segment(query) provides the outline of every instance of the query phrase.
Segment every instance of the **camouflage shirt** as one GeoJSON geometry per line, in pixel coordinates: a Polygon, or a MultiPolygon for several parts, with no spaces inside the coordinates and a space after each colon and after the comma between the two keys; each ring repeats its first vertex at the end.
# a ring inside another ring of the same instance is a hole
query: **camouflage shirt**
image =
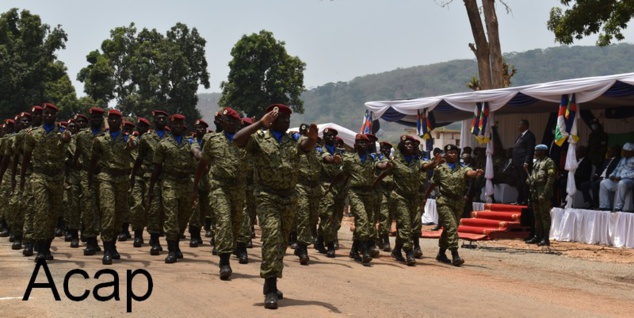
{"type": "Polygon", "coordinates": [[[449,199],[462,199],[466,185],[465,180],[466,176],[465,175],[468,171],[472,171],[471,168],[462,166],[459,162],[456,162],[453,171],[447,163],[442,163],[435,168],[431,180],[432,183],[439,187],[439,189],[441,196],[445,196],[449,199]]]}
{"type": "Polygon", "coordinates": [[[246,151],[236,146],[230,139],[226,137],[224,133],[212,134],[205,140],[201,155],[204,160],[210,163],[210,173],[212,177],[212,183],[231,184],[246,182],[246,172],[245,168],[246,164],[246,151]]]}
{"type": "Polygon", "coordinates": [[[188,138],[183,136],[180,145],[177,141],[176,138],[170,135],[162,139],[158,144],[154,151],[153,158],[153,165],[162,165],[162,172],[165,177],[178,178],[185,178],[189,179],[193,173],[196,166],[196,163],[191,151],[193,147],[188,138]]]}
{"type": "Polygon", "coordinates": [[[128,177],[124,172],[129,171],[130,163],[130,154],[132,150],[128,145],[129,135],[120,132],[115,139],[112,138],[111,133],[108,133],[101,135],[94,139],[92,150],[92,155],[98,158],[101,171],[112,175],[112,177],[128,177]]]}
{"type": "Polygon", "coordinates": [[[330,183],[333,179],[341,170],[342,163],[328,163],[323,160],[329,156],[333,156],[335,153],[344,154],[343,149],[333,147],[333,148],[328,149],[328,146],[323,146],[319,154],[321,166],[321,180],[326,183],[330,183]]]}
{"type": "Polygon", "coordinates": [[[544,189],[544,188],[548,191],[552,190],[553,185],[556,171],[554,161],[548,157],[544,156],[544,157],[540,159],[536,159],[531,172],[530,176],[528,176],[527,182],[530,186],[535,188],[534,191],[538,188],[544,189]]]}
{"type": "Polygon", "coordinates": [[[410,162],[408,163],[404,155],[397,151],[393,157],[391,170],[394,182],[394,191],[395,191],[403,195],[414,195],[420,192],[421,184],[425,183],[426,173],[422,166],[427,162],[421,160],[416,156],[412,156],[410,162]]]}
{"type": "Polygon", "coordinates": [[[299,175],[299,182],[310,184],[316,184],[320,181],[321,168],[319,150],[316,148],[315,150],[304,153],[304,155],[300,156],[299,175]]]}
{"type": "MultiPolygon", "coordinates": [[[[143,158],[142,171],[144,172],[144,176],[150,178],[154,169],[153,165],[154,161],[153,158],[154,152],[162,138],[158,134],[155,130],[149,130],[140,138],[138,150],[138,157],[143,158]]],[[[163,139],[171,135],[169,132],[165,131],[163,139]]]]}
{"type": "Polygon", "coordinates": [[[66,146],[67,142],[62,141],[61,134],[55,126],[48,134],[42,126],[30,130],[29,134],[25,134],[23,149],[25,152],[32,151],[32,158],[31,160],[34,170],[52,172],[57,171],[61,173],[66,156],[65,157],[66,146]]]}
{"type": "Polygon", "coordinates": [[[88,170],[90,165],[90,160],[92,152],[92,148],[94,140],[96,137],[104,134],[104,130],[100,129],[96,134],[93,133],[91,128],[89,127],[84,129],[77,133],[75,140],[75,150],[79,149],[80,152],[78,160],[78,163],[83,170],[88,170]]]}
{"type": "Polygon", "coordinates": [[[349,184],[351,188],[372,188],[375,177],[375,170],[377,162],[371,154],[366,154],[366,158],[363,162],[357,153],[346,153],[343,158],[341,170],[349,175],[349,184]]]}

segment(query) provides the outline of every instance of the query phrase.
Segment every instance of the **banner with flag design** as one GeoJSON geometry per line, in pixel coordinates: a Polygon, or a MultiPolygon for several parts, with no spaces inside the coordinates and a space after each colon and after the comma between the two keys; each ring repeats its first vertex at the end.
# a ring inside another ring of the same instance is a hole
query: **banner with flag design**
{"type": "Polygon", "coordinates": [[[576,103],[576,97],[574,93],[570,95],[564,94],[562,96],[557,119],[557,124],[555,128],[555,144],[561,147],[567,138],[571,135],[576,142],[578,140],[577,131],[576,119],[578,111],[578,107],[576,103]]]}
{"type": "Polygon", "coordinates": [[[372,112],[366,109],[362,125],[360,130],[360,134],[372,134],[372,112]]]}
{"type": "Polygon", "coordinates": [[[417,132],[419,136],[425,140],[432,139],[431,132],[434,128],[434,122],[433,112],[428,112],[425,108],[423,111],[419,110],[417,112],[417,132]]]}

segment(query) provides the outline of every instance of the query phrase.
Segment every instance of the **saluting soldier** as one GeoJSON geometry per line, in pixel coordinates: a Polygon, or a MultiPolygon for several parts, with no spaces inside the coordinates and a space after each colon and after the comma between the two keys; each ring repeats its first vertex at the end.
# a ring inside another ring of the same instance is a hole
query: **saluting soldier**
{"type": "Polygon", "coordinates": [[[37,247],[38,254],[35,258],[36,263],[38,259],[54,260],[49,248],[55,236],[56,220],[63,208],[63,189],[64,175],[62,167],[65,159],[65,146],[72,139],[69,132],[60,133],[55,121],[58,108],[52,104],[44,102],[43,107],[44,122],[42,126],[34,128],[24,137],[24,153],[21,168],[20,188],[23,192],[25,185],[25,177],[29,164],[32,163],[33,169],[30,185],[34,196],[33,217],[33,239],[37,247]]]}
{"type": "Polygon", "coordinates": [[[552,209],[551,198],[556,170],[554,161],[546,155],[548,148],[545,144],[540,144],[534,147],[536,160],[530,173],[526,172],[528,176],[527,181],[531,195],[531,203],[535,221],[535,236],[525,243],[536,244],[539,246],[549,246],[549,234],[551,226],[551,219],[550,210],[552,209]]]}
{"type": "MultiPolygon", "coordinates": [[[[245,166],[246,174],[246,186],[245,209],[245,213],[249,218],[249,222],[248,224],[250,232],[250,239],[247,245],[248,249],[253,247],[252,240],[255,236],[255,224],[257,223],[256,206],[254,191],[254,175],[253,165],[252,161],[248,160],[245,166]]],[[[250,125],[254,122],[253,118],[247,117],[242,117],[242,128],[250,125]]]]}
{"type": "Polygon", "coordinates": [[[313,151],[316,143],[318,130],[315,124],[311,124],[306,137],[302,136],[296,141],[286,133],[290,123],[291,108],[282,104],[274,104],[267,107],[265,115],[257,122],[238,131],[234,137],[234,143],[239,147],[246,147],[249,156],[254,163],[256,191],[256,201],[262,233],[262,261],[260,269],[260,275],[264,280],[265,308],[272,309],[277,309],[278,298],[283,296],[277,288],[277,278],[282,278],[283,266],[283,260],[288,242],[288,236],[291,229],[293,214],[292,209],[296,207],[296,186],[298,175],[300,156],[306,152],[313,151]],[[261,128],[269,130],[260,132],[261,128]]]}
{"type": "Polygon", "coordinates": [[[439,239],[439,249],[436,260],[442,263],[458,266],[462,265],[465,261],[459,256],[458,249],[458,243],[459,239],[457,230],[463,210],[465,202],[463,199],[466,185],[465,178],[473,178],[484,174],[481,169],[474,170],[468,167],[463,167],[460,163],[458,157],[459,148],[456,145],[450,144],[444,147],[446,162],[442,163],[442,157],[438,153],[434,159],[434,172],[432,176],[431,183],[425,195],[421,206],[425,206],[425,202],[428,196],[435,187],[440,188],[436,198],[436,204],[440,222],[443,226],[443,231],[439,239]],[[447,248],[451,251],[452,259],[447,258],[446,253],[447,248]]]}
{"type": "Polygon", "coordinates": [[[233,273],[230,265],[230,255],[235,250],[241,264],[248,264],[247,243],[250,238],[243,230],[247,217],[244,210],[245,194],[245,177],[246,153],[233,142],[236,133],[240,127],[241,118],[235,110],[229,107],[225,107],[221,110],[222,114],[218,122],[222,129],[222,133],[211,134],[203,147],[194,182],[197,190],[199,182],[208,165],[210,177],[210,188],[209,197],[214,207],[215,231],[215,247],[220,258],[220,278],[227,281],[233,273]]]}
{"type": "Polygon", "coordinates": [[[73,160],[73,166],[80,170],[81,196],[80,204],[81,210],[82,232],[82,240],[86,240],[86,246],[83,252],[85,256],[94,255],[101,250],[97,241],[97,237],[99,233],[99,220],[98,191],[94,184],[89,186],[89,174],[93,143],[96,137],[104,134],[103,122],[104,110],[98,107],[93,107],[89,109],[89,127],[81,131],[77,134],[75,156],[73,160]]]}
{"type": "Polygon", "coordinates": [[[192,175],[195,165],[192,150],[192,141],[184,135],[187,129],[184,116],[180,114],[175,114],[170,117],[171,130],[172,134],[161,140],[154,151],[153,158],[154,170],[151,177],[148,192],[148,200],[150,205],[155,198],[153,190],[157,181],[161,176],[163,203],[163,209],[165,213],[164,231],[168,245],[168,253],[164,263],[173,263],[184,257],[179,247],[180,235],[185,229],[192,213],[192,175]]]}
{"type": "Polygon", "coordinates": [[[130,166],[130,153],[136,146],[135,138],[122,132],[122,115],[120,111],[115,109],[109,109],[107,119],[109,128],[108,132],[97,137],[93,143],[89,174],[89,187],[93,186],[95,180],[99,196],[99,206],[101,230],[101,236],[104,247],[104,254],[102,260],[102,265],[111,265],[113,259],[118,260],[120,256],[116,248],[116,237],[127,214],[128,208],[128,197],[130,166]]]}

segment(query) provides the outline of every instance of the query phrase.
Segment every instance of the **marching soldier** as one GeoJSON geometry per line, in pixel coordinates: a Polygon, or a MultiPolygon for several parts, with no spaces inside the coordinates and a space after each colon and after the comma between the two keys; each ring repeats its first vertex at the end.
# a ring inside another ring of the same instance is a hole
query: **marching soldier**
{"type": "Polygon", "coordinates": [[[71,135],[71,141],[66,145],[65,176],[65,194],[67,207],[64,211],[65,215],[65,222],[67,230],[67,237],[66,241],[70,241],[70,248],[79,248],[79,236],[78,232],[81,227],[81,214],[80,205],[81,185],[80,180],[81,178],[80,171],[71,165],[76,151],[76,138],[80,128],[76,121],[77,116],[73,119],[69,120],[68,129],[71,135]]]}
{"type": "MultiPolygon", "coordinates": [[[[391,174],[383,178],[380,182],[381,195],[380,198],[380,212],[378,215],[378,233],[380,241],[382,245],[381,247],[383,251],[390,252],[391,250],[389,238],[389,234],[391,231],[392,221],[394,218],[394,211],[393,206],[390,202],[391,194],[394,186],[393,177],[391,174]]],[[[384,160],[392,160],[391,152],[393,145],[386,141],[382,141],[380,144],[380,152],[382,153],[384,160]]]]}
{"type": "MultiPolygon", "coordinates": [[[[134,233],[134,237],[133,246],[138,248],[143,246],[144,242],[143,237],[143,232],[147,222],[147,214],[145,208],[145,200],[147,192],[147,185],[146,180],[143,175],[136,175],[134,185],[130,194],[130,215],[129,219],[134,233]]],[[[150,123],[147,119],[140,117],[137,120],[136,130],[137,136],[137,141],[141,141],[149,129],[150,123]]],[[[136,162],[138,155],[138,147],[133,150],[131,154],[134,161],[132,162],[136,162]]]]}
{"type": "Polygon", "coordinates": [[[548,148],[545,144],[540,144],[534,147],[535,151],[534,155],[536,160],[530,173],[526,171],[528,176],[527,181],[531,195],[531,203],[535,221],[535,236],[526,242],[528,244],[536,244],[539,246],[549,246],[549,235],[551,224],[551,219],[550,210],[552,209],[551,200],[552,189],[556,172],[554,161],[546,155],[548,148]]]}
{"type": "MultiPolygon", "coordinates": [[[[204,221],[205,231],[211,232],[211,206],[209,200],[209,179],[207,173],[203,173],[202,182],[199,186],[197,195],[198,201],[194,209],[189,222],[189,230],[191,237],[189,246],[194,248],[203,244],[201,234],[201,228],[204,221]]],[[[206,141],[206,133],[208,128],[208,124],[203,119],[199,119],[194,122],[195,128],[194,136],[190,139],[192,142],[192,147],[202,149],[206,141]]]]}

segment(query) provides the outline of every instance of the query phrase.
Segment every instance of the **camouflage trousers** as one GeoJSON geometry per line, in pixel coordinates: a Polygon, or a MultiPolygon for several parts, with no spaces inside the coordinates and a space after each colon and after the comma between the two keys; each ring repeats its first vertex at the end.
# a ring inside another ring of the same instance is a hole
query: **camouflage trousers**
{"type": "MultiPolygon", "coordinates": [[[[319,220],[318,235],[323,236],[325,244],[333,243],[337,238],[337,232],[340,226],[344,207],[345,197],[340,194],[337,189],[330,189],[332,190],[320,199],[319,212],[319,220]]],[[[323,190],[329,187],[329,183],[324,183],[322,189],[323,190]]]]}
{"type": "Polygon", "coordinates": [[[355,229],[353,235],[354,239],[363,241],[366,240],[374,239],[374,234],[376,231],[373,227],[373,223],[370,218],[372,216],[375,204],[375,191],[371,188],[366,189],[360,188],[351,188],[349,192],[351,212],[354,218],[355,229]]]}
{"type": "Polygon", "coordinates": [[[162,181],[163,209],[165,215],[165,219],[163,227],[165,234],[166,240],[171,241],[177,241],[181,232],[185,230],[192,213],[192,197],[193,182],[190,177],[178,178],[164,176],[162,181]]]}
{"type": "Polygon", "coordinates": [[[8,224],[10,219],[9,208],[9,198],[11,194],[11,188],[9,175],[5,173],[5,175],[1,181],[0,179],[0,220],[5,220],[8,224]]]}
{"type": "Polygon", "coordinates": [[[31,176],[31,180],[30,184],[33,195],[33,216],[32,220],[33,228],[33,241],[54,239],[56,223],[58,216],[62,214],[63,204],[63,173],[56,176],[47,176],[43,174],[34,172],[31,176]]]}
{"type": "Polygon", "coordinates": [[[82,229],[82,234],[87,238],[95,238],[99,233],[99,204],[98,206],[99,198],[97,184],[93,182],[92,189],[88,184],[88,170],[81,170],[80,175],[81,197],[80,202],[82,229]]]}
{"type": "Polygon", "coordinates": [[[112,177],[104,172],[97,175],[98,180],[97,185],[99,196],[99,206],[101,237],[102,241],[107,242],[113,242],[121,230],[122,224],[128,213],[128,200],[129,178],[123,177],[112,177]]]}
{"type": "Polygon", "coordinates": [[[146,196],[148,183],[146,179],[142,177],[135,177],[135,182],[134,187],[130,193],[130,211],[128,220],[132,227],[133,231],[143,230],[147,223],[147,217],[145,209],[146,196]]]}
{"type": "Polygon", "coordinates": [[[63,211],[63,215],[66,226],[69,230],[79,230],[81,227],[81,221],[80,198],[81,193],[80,178],[80,173],[77,171],[71,171],[67,177],[64,191],[65,197],[65,202],[63,211]]]}
{"type": "Polygon", "coordinates": [[[380,197],[380,212],[378,215],[378,233],[379,237],[387,235],[391,232],[392,221],[395,217],[394,205],[390,203],[392,192],[393,191],[383,190],[380,197]]]}
{"type": "Polygon", "coordinates": [[[262,233],[262,260],[260,268],[260,277],[265,278],[269,278],[273,277],[282,278],[283,266],[283,259],[285,255],[288,244],[288,239],[292,225],[294,216],[293,212],[297,204],[297,199],[296,194],[291,191],[284,193],[274,193],[257,188],[255,193],[258,216],[262,233]]]}
{"type": "Polygon", "coordinates": [[[215,227],[215,246],[219,254],[232,253],[236,246],[236,243],[247,243],[250,238],[250,229],[249,220],[244,211],[245,189],[244,185],[232,186],[225,186],[221,185],[212,189],[210,193],[210,199],[214,207],[215,227]],[[248,232],[244,229],[248,227],[248,232]]]}
{"type": "MultiPolygon", "coordinates": [[[[6,210],[7,216],[7,220],[8,224],[12,231],[12,234],[19,237],[24,237],[25,213],[25,203],[22,198],[22,190],[21,192],[17,186],[13,193],[10,194],[8,198],[8,205],[6,210]]],[[[25,191],[29,184],[30,180],[25,180],[25,191]]],[[[31,241],[32,236],[30,237],[28,241],[31,241]]]]}
{"type": "Polygon", "coordinates": [[[212,219],[212,207],[210,203],[210,191],[209,184],[207,178],[205,178],[200,181],[200,186],[198,190],[197,197],[197,201],[194,206],[189,222],[190,226],[200,228],[204,223],[206,219],[212,219]]]}
{"type": "Polygon", "coordinates": [[[464,207],[464,200],[454,199],[449,198],[445,195],[437,196],[436,202],[439,219],[439,223],[443,225],[443,231],[439,239],[439,243],[438,244],[440,248],[449,249],[457,249],[459,240],[457,230],[464,207]]]}
{"type": "MultiPolygon", "coordinates": [[[[163,206],[162,181],[157,179],[154,189],[146,191],[146,197],[149,191],[153,191],[153,199],[146,211],[147,217],[147,227],[148,233],[153,234],[159,234],[164,227],[165,217],[163,206]]],[[[146,182],[149,186],[149,178],[146,178],[146,182]]],[[[190,202],[191,204],[191,197],[190,202]]]]}
{"type": "MultiPolygon", "coordinates": [[[[390,198],[389,205],[393,207],[396,223],[397,232],[396,233],[397,238],[403,245],[403,249],[407,251],[413,249],[413,239],[416,233],[413,229],[418,214],[419,216],[420,204],[420,195],[416,193],[405,195],[396,192],[392,192],[390,198]]],[[[417,222],[420,223],[420,218],[417,222]]]]}
{"type": "Polygon", "coordinates": [[[317,184],[312,186],[301,183],[298,183],[296,187],[297,191],[298,201],[295,219],[295,227],[297,234],[297,241],[306,245],[309,245],[313,243],[312,230],[317,224],[319,216],[319,205],[322,194],[321,185],[317,184]]]}
{"type": "Polygon", "coordinates": [[[253,183],[249,184],[249,181],[247,181],[246,190],[245,205],[244,207],[246,215],[249,217],[249,224],[252,228],[257,222],[256,208],[256,204],[253,183]]]}
{"type": "Polygon", "coordinates": [[[531,192],[531,203],[535,221],[535,229],[536,233],[540,233],[543,235],[547,235],[550,233],[551,223],[551,216],[550,212],[552,208],[550,196],[544,196],[540,197],[537,193],[541,190],[543,193],[543,189],[539,189],[539,191],[531,192]]]}
{"type": "Polygon", "coordinates": [[[25,177],[25,182],[24,191],[19,195],[18,208],[19,210],[18,215],[23,217],[23,237],[24,241],[30,242],[34,241],[34,237],[33,218],[34,212],[33,207],[34,201],[33,193],[31,185],[31,175],[27,176],[29,177],[25,177]]]}

